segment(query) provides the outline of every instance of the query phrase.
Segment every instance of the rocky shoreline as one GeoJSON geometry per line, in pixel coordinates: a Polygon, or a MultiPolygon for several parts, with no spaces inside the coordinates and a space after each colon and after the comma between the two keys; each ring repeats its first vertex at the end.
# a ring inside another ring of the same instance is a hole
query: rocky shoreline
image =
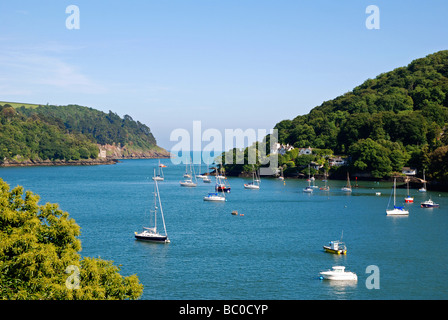
{"type": "Polygon", "coordinates": [[[80,166],[103,165],[107,165],[116,164],[119,160],[128,159],[147,159],[170,158],[171,154],[164,149],[159,147],[149,150],[130,149],[125,146],[121,148],[114,145],[98,145],[99,151],[98,158],[94,159],[64,160],[57,160],[25,159],[17,155],[14,159],[6,159],[0,162],[0,167],[16,167],[39,166],[80,166]]]}
{"type": "Polygon", "coordinates": [[[106,165],[115,164],[119,161],[116,159],[84,159],[80,160],[24,160],[22,161],[6,160],[0,163],[0,167],[18,167],[39,166],[77,166],[100,165],[106,165]]]}
{"type": "Polygon", "coordinates": [[[0,167],[18,167],[41,166],[82,166],[105,165],[112,165],[117,163],[121,160],[128,159],[149,159],[166,158],[170,157],[165,155],[161,156],[153,156],[149,157],[139,155],[141,156],[134,156],[115,158],[103,158],[93,159],[71,160],[24,160],[22,161],[6,160],[0,163],[0,167]]]}

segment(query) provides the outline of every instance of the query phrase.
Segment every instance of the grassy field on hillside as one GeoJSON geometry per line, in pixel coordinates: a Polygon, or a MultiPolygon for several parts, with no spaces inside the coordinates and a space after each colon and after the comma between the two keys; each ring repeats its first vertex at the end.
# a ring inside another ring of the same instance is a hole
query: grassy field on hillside
{"type": "Polygon", "coordinates": [[[10,104],[13,108],[21,108],[19,107],[23,106],[27,108],[36,108],[40,105],[36,104],[24,103],[15,102],[12,102],[0,101],[0,105],[10,104]]]}

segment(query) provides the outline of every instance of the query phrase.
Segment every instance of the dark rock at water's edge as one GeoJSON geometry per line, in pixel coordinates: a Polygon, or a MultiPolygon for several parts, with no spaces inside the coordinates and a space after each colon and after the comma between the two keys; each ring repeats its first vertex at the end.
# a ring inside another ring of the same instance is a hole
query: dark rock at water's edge
{"type": "Polygon", "coordinates": [[[78,166],[101,165],[106,165],[115,164],[119,161],[115,159],[84,159],[80,160],[24,160],[22,161],[6,160],[0,163],[0,167],[17,167],[38,166],[78,166]]]}

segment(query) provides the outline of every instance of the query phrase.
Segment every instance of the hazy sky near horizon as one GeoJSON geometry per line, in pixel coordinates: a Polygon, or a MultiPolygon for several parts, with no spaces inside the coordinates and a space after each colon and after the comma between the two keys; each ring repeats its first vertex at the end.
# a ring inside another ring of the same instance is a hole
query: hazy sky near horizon
{"type": "Polygon", "coordinates": [[[160,146],[169,149],[177,142],[170,142],[170,133],[179,127],[191,131],[195,120],[202,121],[202,129],[215,128],[224,133],[224,129],[272,129],[277,122],[308,113],[312,108],[349,91],[369,78],[408,64],[414,59],[448,48],[448,0],[415,1],[411,0],[315,0],[139,0],[117,1],[109,0],[31,1],[20,0],[0,2],[0,101],[64,105],[75,104],[87,106],[107,112],[111,110],[122,116],[127,114],[150,127],[160,146]],[[380,30],[366,28],[368,5],[376,5],[380,11],[380,30]],[[79,7],[80,29],[67,29],[65,20],[71,15],[65,11],[70,4],[79,7]]]}

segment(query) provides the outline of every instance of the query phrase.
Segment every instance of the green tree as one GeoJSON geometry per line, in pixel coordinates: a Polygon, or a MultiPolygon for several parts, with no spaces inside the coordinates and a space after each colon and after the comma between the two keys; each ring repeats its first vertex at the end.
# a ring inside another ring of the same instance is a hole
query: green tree
{"type": "Polygon", "coordinates": [[[38,205],[39,196],[29,191],[24,194],[23,188],[19,186],[11,190],[8,185],[0,178],[0,298],[5,299],[114,299],[137,299],[141,295],[143,288],[136,275],[124,277],[118,273],[119,268],[113,265],[111,261],[80,257],[81,243],[78,237],[80,233],[80,228],[68,214],[60,210],[57,204],[38,205]],[[72,274],[66,272],[68,267],[78,270],[79,288],[72,287],[69,278],[72,274]]]}
{"type": "Polygon", "coordinates": [[[429,155],[430,160],[430,164],[429,173],[430,178],[443,182],[448,182],[448,146],[444,146],[438,148],[433,152],[429,155]]]}
{"type": "Polygon", "coordinates": [[[362,139],[355,143],[350,147],[349,152],[352,158],[353,167],[358,170],[366,172],[371,172],[372,176],[376,178],[381,178],[390,174],[393,170],[391,161],[389,157],[390,153],[390,150],[378,143],[369,138],[367,139],[362,139]]]}

